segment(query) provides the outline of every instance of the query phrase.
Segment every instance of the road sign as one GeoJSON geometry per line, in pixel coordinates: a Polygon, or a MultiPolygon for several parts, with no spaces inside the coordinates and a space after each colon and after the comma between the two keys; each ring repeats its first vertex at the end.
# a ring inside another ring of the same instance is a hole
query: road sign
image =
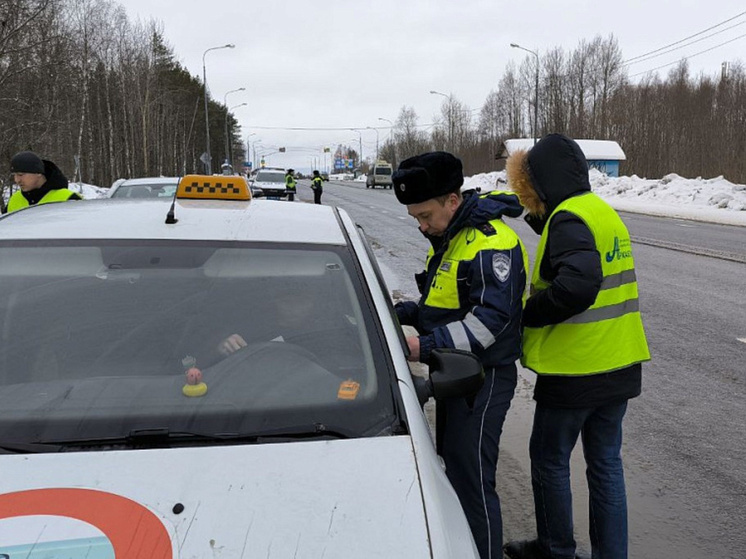
{"type": "Polygon", "coordinates": [[[206,165],[210,163],[211,158],[207,152],[203,152],[199,158],[202,163],[206,165]]]}

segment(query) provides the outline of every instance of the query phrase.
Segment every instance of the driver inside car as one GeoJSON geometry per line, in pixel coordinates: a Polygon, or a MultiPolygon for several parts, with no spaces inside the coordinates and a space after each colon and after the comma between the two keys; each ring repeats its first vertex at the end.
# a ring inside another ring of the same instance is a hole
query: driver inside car
{"type": "Polygon", "coordinates": [[[295,289],[287,291],[276,298],[274,312],[262,319],[260,333],[232,333],[220,341],[216,349],[220,355],[226,357],[248,346],[247,338],[252,342],[290,343],[301,347],[314,354],[320,364],[333,373],[343,376],[351,369],[363,367],[363,358],[360,350],[359,335],[355,318],[343,312],[330,313],[327,306],[323,306],[316,294],[295,289]]]}

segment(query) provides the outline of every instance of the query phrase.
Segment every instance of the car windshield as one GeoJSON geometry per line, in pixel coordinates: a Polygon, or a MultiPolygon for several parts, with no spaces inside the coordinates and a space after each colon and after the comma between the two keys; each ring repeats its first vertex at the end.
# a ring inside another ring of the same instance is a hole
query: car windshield
{"type": "Polygon", "coordinates": [[[348,251],[341,247],[280,247],[276,244],[184,242],[87,242],[49,241],[45,243],[15,241],[0,244],[0,317],[2,321],[0,357],[0,441],[37,442],[125,437],[135,431],[150,429],[228,436],[313,425],[344,428],[347,436],[371,436],[388,433],[396,418],[391,387],[393,375],[380,335],[348,251]]]}
{"type": "Polygon", "coordinates": [[[392,173],[392,168],[390,167],[376,167],[375,174],[380,175],[391,175],[392,173]]]}
{"type": "Polygon", "coordinates": [[[173,198],[177,188],[177,183],[169,184],[162,184],[154,183],[152,184],[139,184],[131,185],[123,184],[112,193],[111,198],[173,198]]]}
{"type": "Polygon", "coordinates": [[[255,180],[258,182],[285,183],[285,175],[282,173],[258,172],[255,180]]]}

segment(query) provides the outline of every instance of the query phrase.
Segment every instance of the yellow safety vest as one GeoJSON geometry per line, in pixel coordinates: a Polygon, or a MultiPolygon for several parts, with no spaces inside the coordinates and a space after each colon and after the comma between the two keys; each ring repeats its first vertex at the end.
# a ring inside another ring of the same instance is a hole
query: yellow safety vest
{"type": "Polygon", "coordinates": [[[595,301],[587,310],[560,323],[541,327],[524,327],[522,364],[538,374],[557,375],[591,375],[617,370],[651,359],[639,311],[637,283],[628,230],[616,212],[598,196],[590,192],[564,201],[554,210],[545,226],[538,246],[531,283],[531,293],[540,292],[551,285],[540,276],[540,266],[544,255],[551,216],[560,211],[569,212],[582,219],[592,232],[601,258],[603,281],[595,301]]]}
{"type": "MultiPolygon", "coordinates": [[[[53,202],[61,202],[67,200],[76,193],[68,189],[54,189],[56,190],[51,190],[41,198],[37,205],[53,202]]],[[[23,195],[21,191],[17,191],[10,197],[7,208],[9,213],[29,206],[30,205],[28,201],[23,195]]]]}
{"type": "MultiPolygon", "coordinates": [[[[481,250],[508,250],[520,245],[523,257],[524,269],[528,270],[528,258],[527,253],[521,241],[514,231],[499,219],[488,221],[497,233],[493,235],[486,235],[478,229],[472,227],[468,227],[461,230],[451,239],[433,279],[428,289],[424,304],[430,307],[446,309],[457,309],[461,307],[458,293],[457,274],[460,262],[473,260],[481,250]]],[[[427,258],[427,266],[435,251],[430,247],[427,258]]]]}

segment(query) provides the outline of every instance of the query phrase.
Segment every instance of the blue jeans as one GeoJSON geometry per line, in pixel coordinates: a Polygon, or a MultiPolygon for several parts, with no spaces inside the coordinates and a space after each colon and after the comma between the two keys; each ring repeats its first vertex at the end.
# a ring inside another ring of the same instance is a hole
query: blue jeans
{"type": "Polygon", "coordinates": [[[530,444],[532,481],[539,545],[554,559],[573,559],[576,548],[573,532],[572,501],[569,462],[571,453],[580,434],[582,439],[589,493],[590,536],[593,559],[626,559],[628,546],[627,504],[621,452],[622,436],[622,423],[627,407],[625,403],[591,408],[568,409],[546,408],[537,402],[530,444]]]}
{"type": "Polygon", "coordinates": [[[446,473],[460,500],[482,559],[502,559],[502,524],[500,502],[495,486],[499,442],[503,425],[516,385],[516,365],[485,370],[485,382],[471,403],[463,398],[438,401],[436,406],[439,410],[438,425],[440,431],[439,451],[446,465],[446,473]]]}

